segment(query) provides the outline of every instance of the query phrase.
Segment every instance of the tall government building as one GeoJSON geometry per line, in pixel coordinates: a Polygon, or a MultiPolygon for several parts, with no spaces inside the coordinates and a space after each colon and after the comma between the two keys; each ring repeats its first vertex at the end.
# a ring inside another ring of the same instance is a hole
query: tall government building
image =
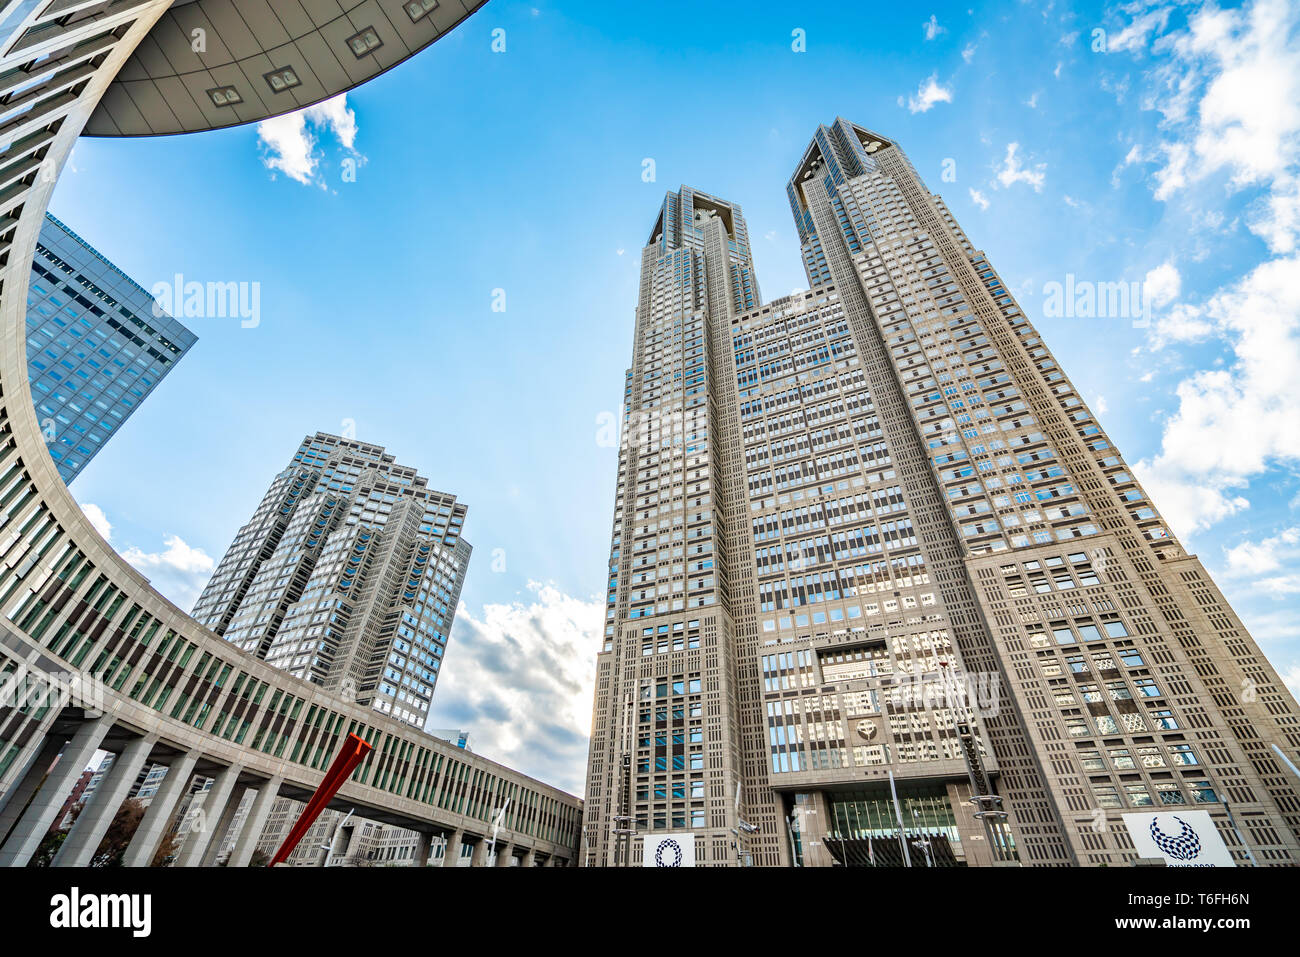
{"type": "Polygon", "coordinates": [[[787,186],[811,290],[762,304],[741,207],[687,187],[667,194],[643,251],[632,364],[627,373],[603,646],[599,651],[581,858],[583,865],[642,864],[643,842],[661,834],[691,840],[698,865],[800,865],[912,863],[1045,866],[1126,864],[1138,857],[1122,818],[1137,811],[1208,812],[1237,864],[1286,865],[1300,861],[1300,794],[1272,745],[1295,757],[1300,746],[1297,704],[1197,558],[1186,553],[1003,282],[895,143],[843,119],[818,128],[787,186]]]}

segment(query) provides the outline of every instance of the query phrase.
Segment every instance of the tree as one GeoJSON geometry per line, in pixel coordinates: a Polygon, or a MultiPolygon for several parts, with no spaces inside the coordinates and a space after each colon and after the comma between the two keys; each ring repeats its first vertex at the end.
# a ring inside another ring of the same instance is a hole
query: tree
{"type": "Polygon", "coordinates": [[[92,866],[107,867],[121,866],[124,855],[146,811],[145,805],[138,798],[130,798],[123,802],[111,822],[92,859],[92,866]]]}
{"type": "Polygon", "coordinates": [[[84,802],[79,802],[72,807],[68,814],[68,827],[58,830],[51,829],[47,834],[29,862],[28,866],[39,867],[49,867],[80,813],[84,808],[84,802]]]}
{"type": "Polygon", "coordinates": [[[182,841],[179,834],[172,832],[161,841],[150,864],[151,867],[163,867],[168,866],[180,851],[182,841]]]}

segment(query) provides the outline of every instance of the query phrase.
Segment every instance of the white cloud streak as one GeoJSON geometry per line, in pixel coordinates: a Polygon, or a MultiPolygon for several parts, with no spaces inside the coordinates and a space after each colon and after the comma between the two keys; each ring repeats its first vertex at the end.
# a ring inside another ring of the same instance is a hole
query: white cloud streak
{"type": "Polygon", "coordinates": [[[263,163],[269,170],[281,172],[303,185],[324,185],[318,172],[325,153],[319,148],[322,134],[329,132],[352,158],[365,162],[355,147],[358,129],[355,111],[348,106],[345,93],[299,111],[261,121],[257,127],[259,142],[263,149],[263,163]]]}

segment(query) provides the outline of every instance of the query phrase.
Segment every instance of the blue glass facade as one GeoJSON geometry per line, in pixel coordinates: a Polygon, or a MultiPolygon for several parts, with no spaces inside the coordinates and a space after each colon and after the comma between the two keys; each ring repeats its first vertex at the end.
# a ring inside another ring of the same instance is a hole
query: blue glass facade
{"type": "Polygon", "coordinates": [[[47,214],[36,249],[27,302],[27,356],[33,403],[52,458],[65,483],[70,483],[198,339],[185,325],[167,315],[155,316],[153,297],[58,220],[47,214]]]}

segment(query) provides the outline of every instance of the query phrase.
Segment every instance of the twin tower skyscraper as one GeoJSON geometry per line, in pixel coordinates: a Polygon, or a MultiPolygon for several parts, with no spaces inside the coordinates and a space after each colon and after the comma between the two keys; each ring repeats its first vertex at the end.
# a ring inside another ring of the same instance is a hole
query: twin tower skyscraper
{"type": "Polygon", "coordinates": [[[585,865],[639,864],[655,855],[702,864],[1123,865],[1142,855],[1132,840],[1139,814],[1208,822],[1201,842],[1221,840],[1237,863],[1300,863],[1300,794],[1274,746],[1294,759],[1300,746],[1297,704],[1196,557],[1186,553],[991,264],[922,181],[897,143],[842,119],[818,129],[786,187],[811,289],[763,304],[740,206],[689,188],[668,194],[643,249],[632,364],[627,374],[604,632],[598,658],[581,859],[585,865]]]}

